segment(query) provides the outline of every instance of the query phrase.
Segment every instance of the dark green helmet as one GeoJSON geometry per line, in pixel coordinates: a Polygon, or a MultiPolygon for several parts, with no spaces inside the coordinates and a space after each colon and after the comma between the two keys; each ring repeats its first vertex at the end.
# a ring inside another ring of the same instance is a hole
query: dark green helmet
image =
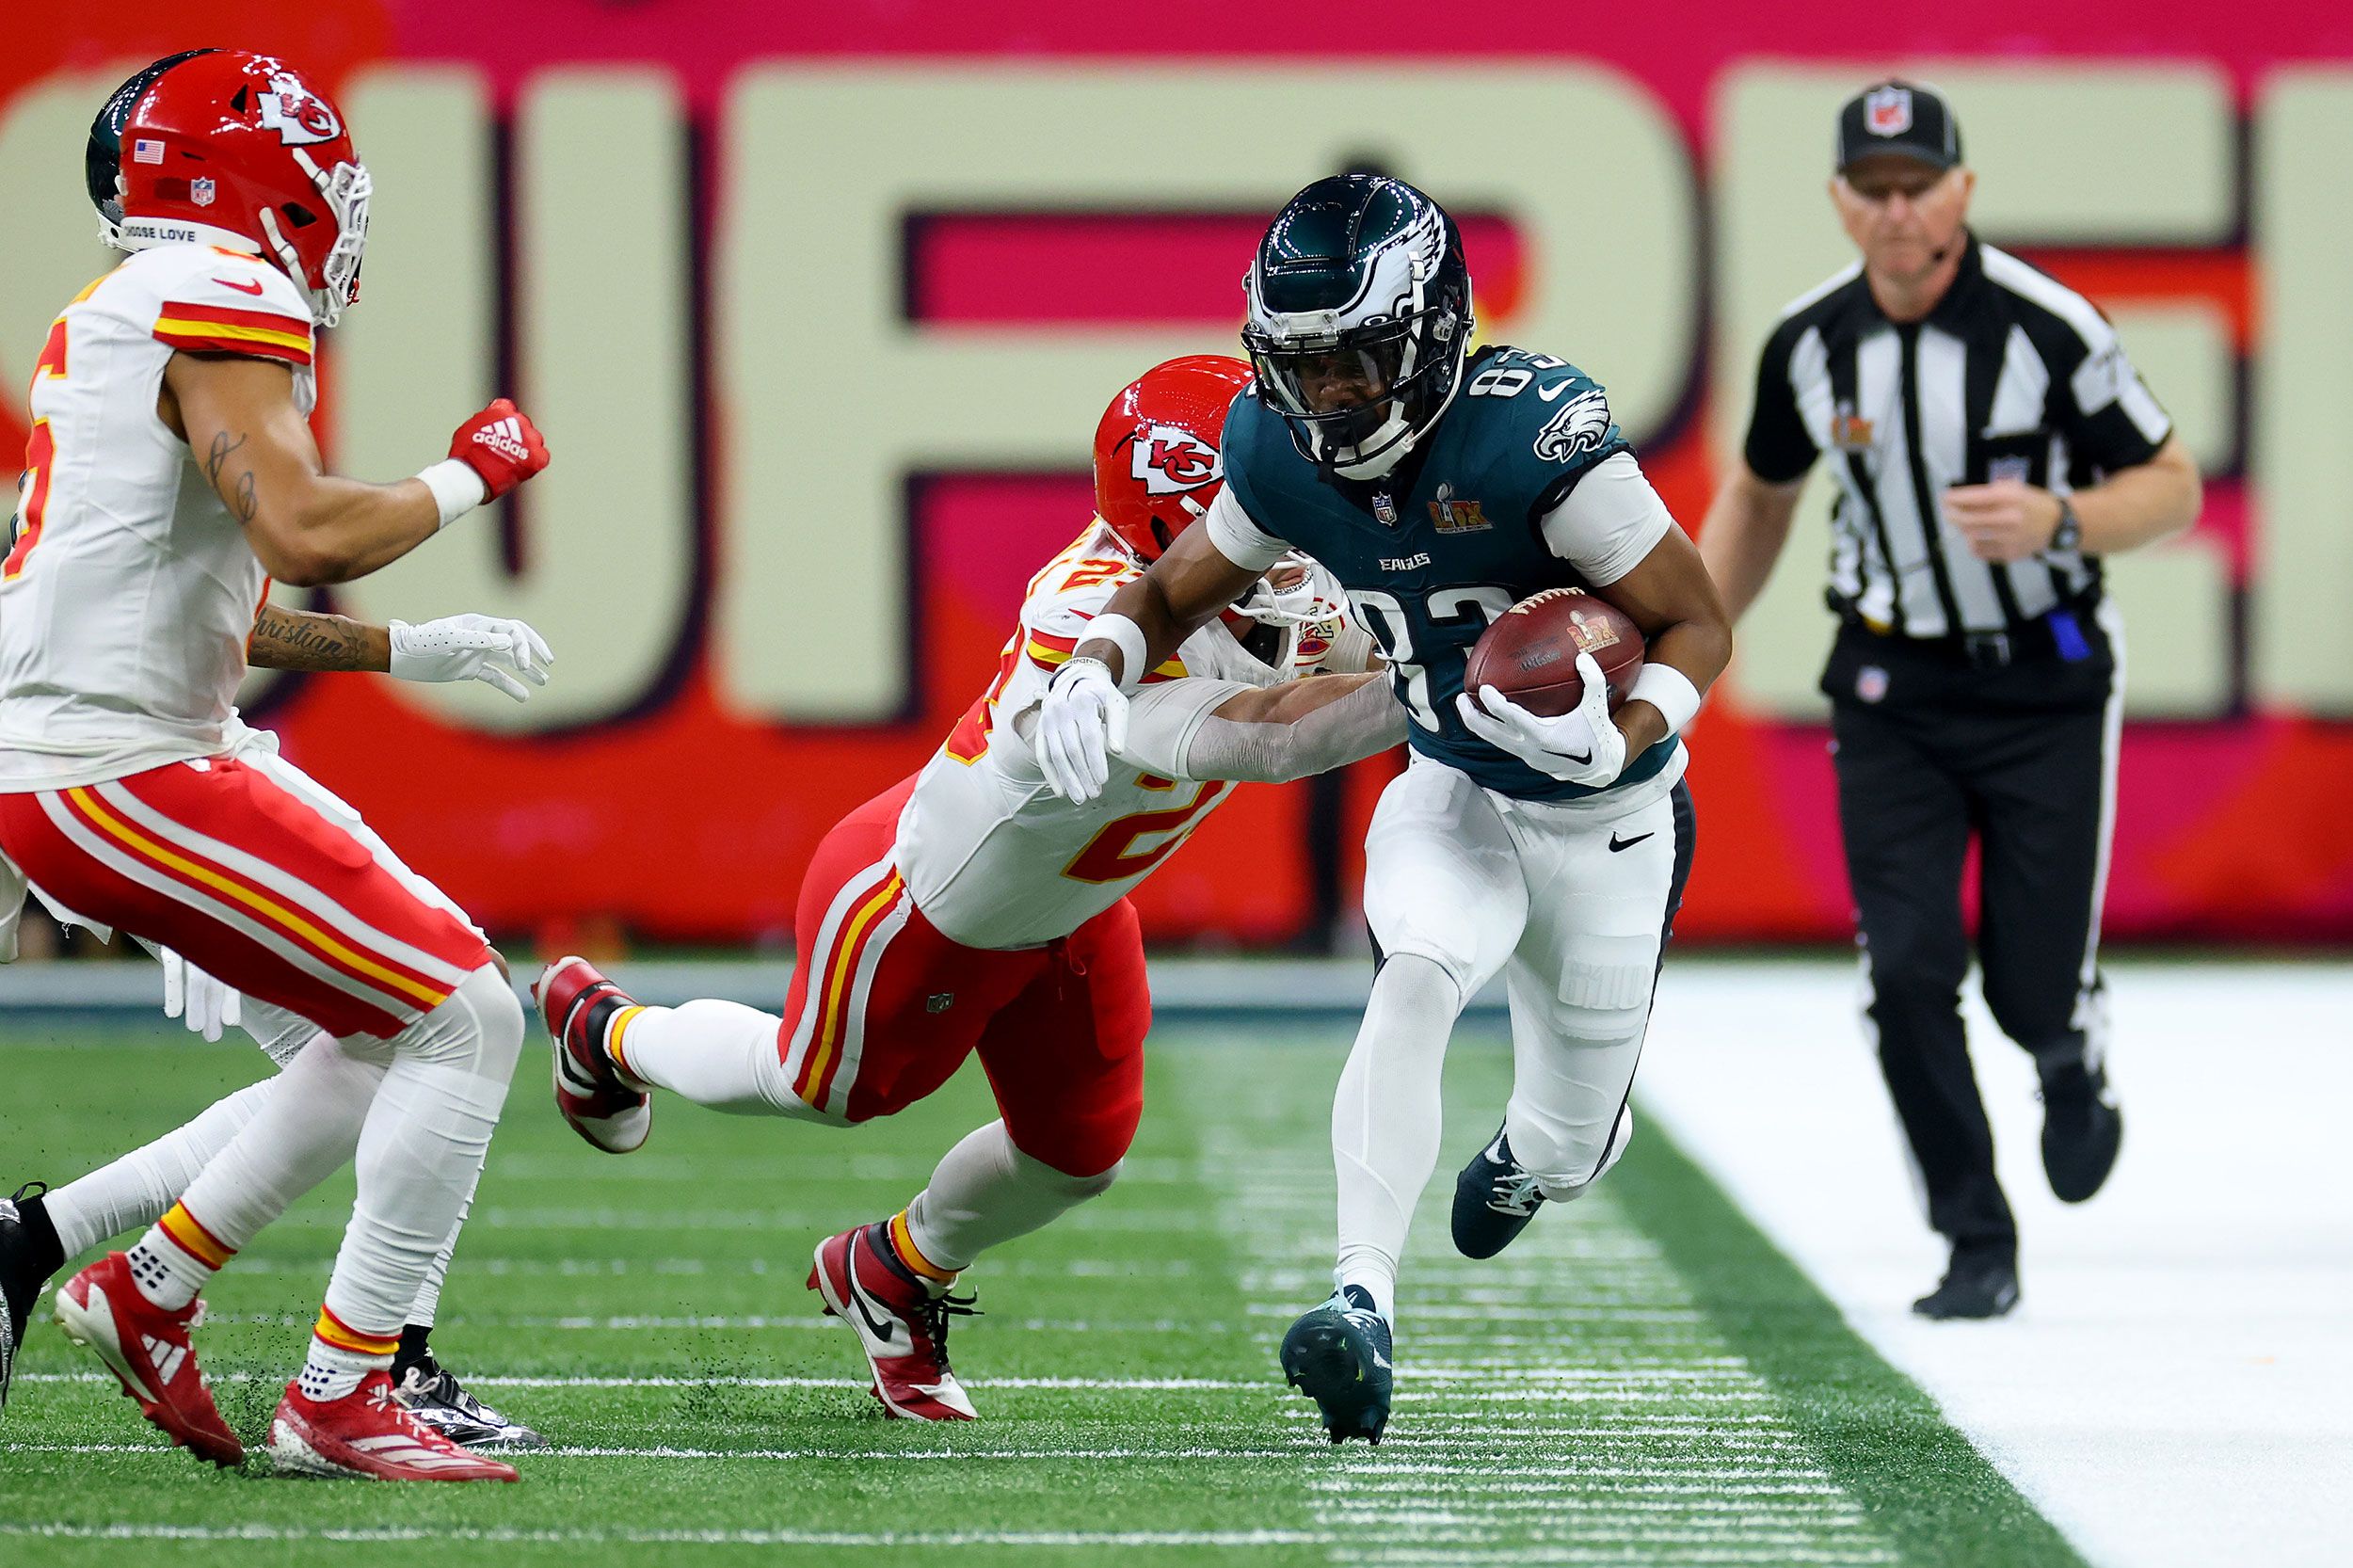
{"type": "Polygon", "coordinates": [[[1313,461],[1348,478],[1369,479],[1387,472],[1438,420],[1457,389],[1473,326],[1469,280],[1458,228],[1434,201],[1409,184],[1382,175],[1350,174],[1321,179],[1294,196],[1273,218],[1245,279],[1247,318],[1242,334],[1261,398],[1285,420],[1299,449],[1313,461]]]}

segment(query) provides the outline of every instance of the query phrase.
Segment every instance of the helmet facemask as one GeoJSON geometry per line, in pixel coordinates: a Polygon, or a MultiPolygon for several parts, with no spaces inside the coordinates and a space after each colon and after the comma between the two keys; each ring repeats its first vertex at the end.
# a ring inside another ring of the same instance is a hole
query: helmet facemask
{"type": "Polygon", "coordinates": [[[1309,186],[1279,214],[1244,280],[1248,313],[1242,335],[1262,401],[1285,421],[1297,448],[1319,466],[1349,479],[1370,480],[1389,472],[1436,423],[1455,395],[1472,333],[1471,294],[1457,230],[1436,204],[1398,182],[1348,175],[1309,186]]]}
{"type": "MultiPolygon", "coordinates": [[[[318,326],[335,327],[343,311],[357,301],[365,245],[372,182],[362,164],[340,161],[330,172],[322,169],[302,147],[289,150],[320,195],[336,228],[336,237],[318,265],[316,285],[287,229],[280,224],[280,208],[264,206],[259,216],[270,248],[284,271],[303,287],[318,326]]],[[[289,212],[287,225],[297,222],[289,212]]]]}

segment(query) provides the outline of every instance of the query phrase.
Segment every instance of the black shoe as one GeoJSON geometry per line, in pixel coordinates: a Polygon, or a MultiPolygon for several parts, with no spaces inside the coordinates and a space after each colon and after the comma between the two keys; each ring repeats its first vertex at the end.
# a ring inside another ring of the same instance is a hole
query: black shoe
{"type": "Polygon", "coordinates": [[[397,1368],[395,1390],[401,1404],[421,1423],[431,1427],[460,1447],[493,1449],[535,1449],[548,1447],[545,1437],[480,1401],[429,1355],[397,1368]]]}
{"type": "Polygon", "coordinates": [[[1936,1290],[1913,1302],[1912,1311],[1929,1320],[1989,1320],[2006,1315],[2016,1305],[2020,1293],[2014,1253],[2008,1248],[1956,1248],[1947,1271],[1936,1290]]]}
{"type": "Polygon", "coordinates": [[[6,1409],[15,1356],[32,1319],[32,1308],[43,1287],[63,1264],[62,1246],[41,1199],[48,1189],[45,1183],[32,1182],[20,1187],[11,1199],[0,1200],[0,1410],[6,1409]]]}
{"type": "Polygon", "coordinates": [[[2074,1064],[2044,1078],[2041,1092],[2045,1113],[2041,1144],[2043,1164],[2054,1193],[2066,1203],[2082,1203],[2097,1193],[2113,1169],[2121,1148],[2121,1114],[2102,1071],[2074,1064]]]}
{"type": "Polygon", "coordinates": [[[1391,1328],[1374,1308],[1369,1293],[1352,1285],[1301,1317],[1287,1334],[1280,1349],[1280,1364],[1289,1384],[1303,1390],[1318,1403],[1332,1444],[1339,1444],[1355,1435],[1379,1445],[1392,1401],[1391,1328]]]}
{"type": "Polygon", "coordinates": [[[1452,1239],[1460,1254],[1481,1260],[1494,1256],[1511,1243],[1528,1224],[1545,1199],[1535,1179],[1512,1156],[1506,1135],[1500,1127],[1495,1138],[1467,1162],[1458,1176],[1451,1218],[1452,1239]]]}

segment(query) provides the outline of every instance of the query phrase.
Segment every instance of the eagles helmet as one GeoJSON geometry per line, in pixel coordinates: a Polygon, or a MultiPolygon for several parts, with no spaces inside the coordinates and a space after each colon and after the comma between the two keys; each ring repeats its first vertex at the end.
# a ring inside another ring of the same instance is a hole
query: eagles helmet
{"type": "Polygon", "coordinates": [[[1375,479],[1394,468],[1446,410],[1458,388],[1473,326],[1470,282],[1458,226],[1433,200],[1401,181],[1367,173],[1320,179],[1294,196],[1271,223],[1245,279],[1247,318],[1242,334],[1260,395],[1285,421],[1299,450],[1318,465],[1351,479],[1375,479]]]}

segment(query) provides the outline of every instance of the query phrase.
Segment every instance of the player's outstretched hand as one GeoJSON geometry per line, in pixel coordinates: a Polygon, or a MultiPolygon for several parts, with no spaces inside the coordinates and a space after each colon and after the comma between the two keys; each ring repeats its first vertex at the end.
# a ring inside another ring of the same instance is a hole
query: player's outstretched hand
{"type": "Polygon", "coordinates": [[[1467,692],[1457,696],[1458,713],[1474,734],[1554,778],[1593,788],[1602,788],[1616,780],[1625,762],[1625,738],[1609,713],[1609,688],[1592,654],[1579,652],[1576,664],[1583,682],[1583,696],[1577,709],[1556,717],[1541,716],[1514,703],[1494,685],[1482,686],[1475,702],[1467,692]]]}
{"type": "Polygon", "coordinates": [[[1073,657],[1057,672],[1041,705],[1034,744],[1044,776],[1057,795],[1080,804],[1099,797],[1108,782],[1111,754],[1126,746],[1129,703],[1101,660],[1073,657]]]}
{"type": "Polygon", "coordinates": [[[190,1032],[200,1032],[207,1042],[218,1042],[225,1029],[241,1024],[241,993],[191,964],[172,949],[157,949],[164,977],[164,1014],[168,1017],[182,1017],[190,1032]]]}
{"type": "Polygon", "coordinates": [[[496,500],[548,467],[551,456],[541,433],[510,399],[501,397],[461,424],[455,435],[449,456],[469,465],[482,480],[488,500],[496,500]]]}
{"type": "Polygon", "coordinates": [[[544,687],[553,655],[542,636],[521,620],[466,614],[414,625],[396,620],[390,622],[390,672],[396,680],[430,683],[474,680],[488,683],[519,702],[527,701],[531,694],[524,682],[544,687]]]}

